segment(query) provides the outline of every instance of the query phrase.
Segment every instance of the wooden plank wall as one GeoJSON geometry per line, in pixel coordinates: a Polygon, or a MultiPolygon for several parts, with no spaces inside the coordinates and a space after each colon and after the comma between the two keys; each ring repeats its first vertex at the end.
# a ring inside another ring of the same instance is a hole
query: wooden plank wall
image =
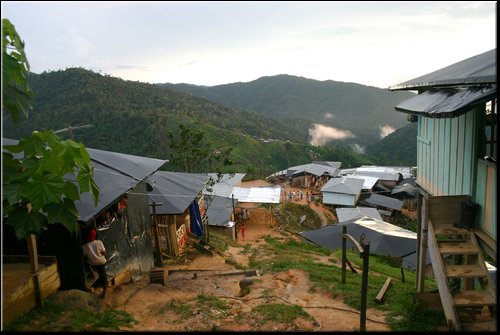
{"type": "MultiPolygon", "coordinates": [[[[28,312],[32,309],[36,307],[36,303],[34,279],[35,274],[31,274],[26,280],[20,282],[18,287],[14,290],[10,292],[3,292],[3,308],[2,310],[4,323],[12,321],[17,318],[28,312]]],[[[40,279],[40,283],[42,294],[42,299],[46,299],[50,295],[56,292],[60,286],[60,279],[57,267],[57,264],[54,256],[54,261],[49,265],[45,266],[39,270],[37,274],[40,279]]],[[[30,268],[29,262],[26,262],[26,268],[30,268]]],[[[8,271],[7,267],[4,271],[8,271]]]]}
{"type": "Polygon", "coordinates": [[[478,158],[478,148],[482,137],[478,133],[484,114],[483,107],[472,110],[455,118],[444,118],[440,119],[424,117],[419,117],[417,141],[417,183],[429,193],[434,196],[449,195],[473,194],[475,183],[476,163],[478,158]]]}

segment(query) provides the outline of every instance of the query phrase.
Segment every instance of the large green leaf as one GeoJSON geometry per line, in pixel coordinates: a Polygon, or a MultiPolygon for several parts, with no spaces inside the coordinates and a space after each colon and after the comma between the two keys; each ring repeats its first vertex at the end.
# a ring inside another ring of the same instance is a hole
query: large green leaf
{"type": "Polygon", "coordinates": [[[64,194],[73,201],[80,200],[80,197],[78,188],[74,183],[70,181],[66,181],[65,183],[64,190],[64,194]]]}
{"type": "Polygon", "coordinates": [[[32,204],[34,210],[42,208],[45,204],[52,203],[58,203],[61,199],[61,195],[64,189],[65,184],[62,178],[53,174],[46,174],[44,175],[36,175],[32,177],[30,181],[24,185],[23,192],[28,198],[32,204]]]}
{"type": "Polygon", "coordinates": [[[3,200],[7,200],[8,203],[12,205],[16,204],[22,197],[22,185],[19,183],[11,183],[7,184],[4,184],[2,193],[3,195],[3,200]]]}
{"type": "Polygon", "coordinates": [[[9,224],[13,226],[15,230],[17,238],[21,239],[31,234],[39,235],[42,229],[46,224],[46,217],[42,214],[38,212],[33,211],[29,212],[26,207],[19,207],[10,212],[7,219],[6,224],[9,224]]]}
{"type": "Polygon", "coordinates": [[[65,199],[60,203],[53,203],[46,205],[43,209],[47,214],[48,222],[49,224],[56,223],[60,223],[64,225],[70,232],[76,232],[78,227],[77,222],[79,215],[73,201],[69,199],[65,199]]]}
{"type": "Polygon", "coordinates": [[[80,166],[80,170],[77,176],[77,180],[79,184],[81,193],[90,192],[94,200],[95,205],[97,205],[99,198],[99,188],[94,179],[93,178],[93,166],[89,164],[84,164],[80,166]]]}

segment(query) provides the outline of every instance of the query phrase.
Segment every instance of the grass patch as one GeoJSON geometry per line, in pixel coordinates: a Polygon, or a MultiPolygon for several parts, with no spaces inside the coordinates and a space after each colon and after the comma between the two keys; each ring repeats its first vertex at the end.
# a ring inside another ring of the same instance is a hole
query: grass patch
{"type": "MultiPolygon", "coordinates": [[[[342,256],[342,250],[331,251],[325,248],[320,248],[308,243],[302,243],[289,240],[284,242],[268,237],[266,239],[269,258],[264,260],[259,260],[255,257],[250,257],[250,266],[264,272],[281,272],[294,268],[303,270],[308,273],[313,289],[320,288],[329,292],[334,296],[341,294],[346,304],[359,310],[361,301],[360,297],[362,272],[354,273],[347,266],[346,277],[346,283],[342,284],[342,270],[338,266],[315,263],[310,259],[310,252],[326,255],[334,255],[340,260],[342,256]]],[[[445,320],[444,316],[434,312],[432,317],[421,318],[422,312],[417,309],[415,301],[415,272],[404,270],[405,282],[402,283],[401,268],[392,266],[392,261],[386,257],[375,255],[370,255],[367,300],[368,308],[372,307],[389,312],[392,317],[388,320],[393,330],[408,331],[419,330],[432,331],[443,325],[445,320]],[[383,304],[376,303],[375,298],[385,282],[389,275],[393,280],[390,287],[385,295],[383,304]]],[[[358,269],[362,269],[362,260],[357,252],[347,251],[347,259],[358,269]]],[[[427,278],[424,285],[428,290],[437,288],[435,281],[427,278]]]]}
{"type": "Polygon", "coordinates": [[[210,232],[209,243],[215,250],[218,254],[222,255],[228,248],[229,246],[238,247],[239,245],[238,243],[227,236],[223,234],[215,232],[210,232]]]}
{"type": "Polygon", "coordinates": [[[177,299],[173,299],[160,308],[158,314],[162,314],[168,311],[174,312],[175,314],[179,315],[181,319],[189,317],[191,314],[191,310],[190,306],[177,299]]]}
{"type": "Polygon", "coordinates": [[[260,305],[254,308],[253,312],[262,316],[264,321],[271,321],[281,323],[288,323],[292,322],[296,319],[302,317],[308,319],[312,319],[310,315],[305,312],[302,307],[293,305],[277,304],[263,304],[265,305],[260,305]]]}
{"type": "Polygon", "coordinates": [[[136,321],[131,315],[126,312],[109,308],[105,309],[101,312],[93,312],[87,309],[79,308],[81,309],[68,310],[59,305],[53,304],[50,300],[46,300],[43,308],[36,308],[19,318],[9,323],[4,325],[4,331],[21,332],[51,332],[55,331],[62,332],[88,332],[95,331],[99,332],[112,331],[118,331],[125,327],[131,327],[136,321]]]}
{"type": "Polygon", "coordinates": [[[221,311],[226,311],[228,310],[228,306],[226,302],[215,297],[210,295],[201,294],[197,296],[197,300],[199,304],[207,308],[211,309],[215,309],[221,311]]]}

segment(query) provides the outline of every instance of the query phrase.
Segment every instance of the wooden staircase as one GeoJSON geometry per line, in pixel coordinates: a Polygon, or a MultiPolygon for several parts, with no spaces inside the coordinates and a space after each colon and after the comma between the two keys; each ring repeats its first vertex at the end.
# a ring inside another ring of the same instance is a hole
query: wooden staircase
{"type": "Polygon", "coordinates": [[[496,286],[489,274],[473,230],[458,228],[450,224],[433,224],[429,219],[428,224],[427,245],[440,296],[444,311],[450,330],[455,331],[496,331],[496,286]]]}

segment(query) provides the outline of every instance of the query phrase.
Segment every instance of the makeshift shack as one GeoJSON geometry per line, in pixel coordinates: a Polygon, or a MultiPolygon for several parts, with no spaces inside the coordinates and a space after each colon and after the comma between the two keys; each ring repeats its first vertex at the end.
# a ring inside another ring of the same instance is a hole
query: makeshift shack
{"type": "Polygon", "coordinates": [[[168,259],[176,258],[187,250],[186,245],[187,237],[187,233],[193,231],[199,231],[196,220],[191,220],[190,210],[196,210],[194,203],[197,203],[200,210],[200,216],[204,223],[202,231],[206,230],[206,225],[207,221],[204,200],[202,196],[202,192],[210,177],[205,174],[198,174],[178,172],[156,171],[148,179],[154,187],[149,196],[153,226],[157,228],[152,230],[153,245],[156,253],[158,253],[162,262],[168,259]]]}

